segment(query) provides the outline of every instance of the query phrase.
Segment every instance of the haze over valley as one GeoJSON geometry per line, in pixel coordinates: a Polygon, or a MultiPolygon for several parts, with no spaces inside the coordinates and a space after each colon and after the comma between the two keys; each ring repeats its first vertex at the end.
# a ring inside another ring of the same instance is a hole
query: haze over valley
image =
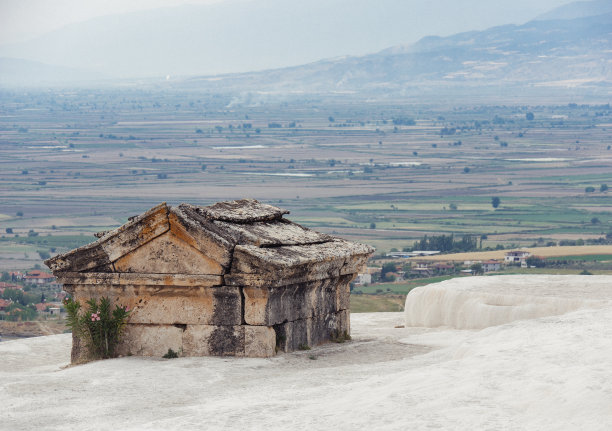
{"type": "MultiPolygon", "coordinates": [[[[509,77],[520,74],[523,80],[548,78],[570,61],[580,70],[590,64],[592,69],[607,69],[598,57],[608,58],[606,39],[612,10],[608,1],[568,3],[556,0],[534,2],[505,0],[494,3],[476,0],[461,3],[445,0],[430,2],[387,0],[380,2],[335,0],[329,1],[254,1],[224,1],[213,5],[194,4],[99,17],[80,23],[74,23],[28,41],[0,45],[4,85],[38,85],[106,79],[107,84],[126,77],[163,79],[192,75],[212,75],[297,66],[336,57],[352,56],[256,77],[238,77],[244,88],[270,87],[280,78],[282,91],[319,90],[331,91],[338,87],[394,85],[444,79],[448,76],[480,78],[479,72],[495,71],[509,77]],[[42,71],[37,79],[29,79],[28,69],[42,71]],[[537,65],[529,67],[528,58],[537,59],[537,65]]],[[[598,70],[596,79],[609,80],[609,72],[598,70]]],[[[233,83],[221,82],[221,89],[233,83]]]]}

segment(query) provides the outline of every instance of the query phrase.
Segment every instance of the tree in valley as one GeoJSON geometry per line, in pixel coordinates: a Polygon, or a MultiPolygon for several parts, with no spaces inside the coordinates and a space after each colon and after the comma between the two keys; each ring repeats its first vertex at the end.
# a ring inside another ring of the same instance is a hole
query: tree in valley
{"type": "Polygon", "coordinates": [[[485,273],[481,263],[475,263],[471,265],[470,268],[473,274],[477,275],[485,273]]]}

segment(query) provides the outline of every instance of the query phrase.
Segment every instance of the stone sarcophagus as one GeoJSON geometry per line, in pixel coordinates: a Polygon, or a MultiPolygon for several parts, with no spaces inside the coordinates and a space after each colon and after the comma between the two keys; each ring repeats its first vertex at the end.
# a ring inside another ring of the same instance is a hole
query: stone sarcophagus
{"type": "MultiPolygon", "coordinates": [[[[98,241],[45,261],[67,292],[82,303],[90,298],[107,297],[114,303],[129,307],[132,311],[119,350],[120,354],[160,356],[172,349],[186,356],[225,356],[270,357],[280,350],[285,352],[319,344],[350,333],[349,308],[349,284],[374,250],[369,246],[353,243],[308,229],[283,218],[287,211],[250,199],[245,199],[204,207],[182,204],[175,207],[160,204],[115,230],[100,233],[98,241]]],[[[78,362],[84,354],[77,339],[73,339],[72,361],[78,362]]]]}

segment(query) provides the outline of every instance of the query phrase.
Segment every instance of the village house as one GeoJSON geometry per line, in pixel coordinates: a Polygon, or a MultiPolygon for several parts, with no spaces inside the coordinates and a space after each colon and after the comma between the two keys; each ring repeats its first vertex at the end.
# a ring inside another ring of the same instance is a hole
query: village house
{"type": "MultiPolygon", "coordinates": [[[[67,253],[53,257],[45,262],[74,299],[82,303],[91,298],[108,297],[113,304],[130,307],[131,312],[118,353],[125,355],[161,356],[171,349],[187,356],[227,356],[270,357],[279,351],[291,351],[348,336],[350,329],[350,283],[362,269],[373,250],[370,246],[353,243],[305,228],[284,218],[288,211],[247,199],[204,207],[182,204],[175,207],[160,204],[115,230],[100,233],[97,241],[67,253]]],[[[84,361],[86,352],[79,339],[73,336],[72,362],[84,361]]]]}
{"type": "Polygon", "coordinates": [[[422,262],[417,262],[412,264],[411,270],[411,274],[415,275],[426,276],[430,276],[433,274],[433,270],[430,266],[430,263],[425,261],[420,261],[422,262]]]}
{"type": "Polygon", "coordinates": [[[490,260],[482,262],[482,267],[485,273],[486,272],[499,271],[501,268],[501,262],[494,260],[490,260]]]}
{"type": "Polygon", "coordinates": [[[61,308],[59,303],[50,303],[45,302],[36,304],[35,305],[37,312],[43,315],[59,315],[60,313],[61,308]]]}
{"type": "Polygon", "coordinates": [[[5,290],[5,289],[22,290],[23,290],[23,287],[21,285],[10,283],[4,282],[0,282],[0,294],[3,294],[5,290]]]}
{"type": "Polygon", "coordinates": [[[60,316],[61,312],[61,307],[53,306],[55,307],[51,306],[53,307],[49,307],[48,311],[49,315],[54,316],[60,316]]]}
{"type": "Polygon", "coordinates": [[[432,266],[436,274],[446,274],[454,272],[455,268],[453,264],[445,262],[437,262],[432,265],[432,266]]]}
{"type": "Polygon", "coordinates": [[[525,262],[526,258],[530,256],[530,254],[528,251],[520,250],[510,251],[505,253],[504,262],[507,264],[516,264],[527,265],[523,262],[525,262]]]}
{"type": "Polygon", "coordinates": [[[354,281],[354,285],[358,285],[361,286],[366,284],[370,284],[377,279],[374,277],[380,276],[382,268],[378,267],[367,267],[362,270],[363,272],[358,274],[354,281]]]}
{"type": "Polygon", "coordinates": [[[359,273],[355,279],[354,282],[355,285],[360,285],[371,284],[372,282],[372,278],[371,274],[365,273],[359,273]]]}
{"type": "Polygon", "coordinates": [[[32,270],[26,274],[23,278],[24,282],[27,284],[39,285],[52,283],[55,279],[54,275],[38,270],[32,270]]]}

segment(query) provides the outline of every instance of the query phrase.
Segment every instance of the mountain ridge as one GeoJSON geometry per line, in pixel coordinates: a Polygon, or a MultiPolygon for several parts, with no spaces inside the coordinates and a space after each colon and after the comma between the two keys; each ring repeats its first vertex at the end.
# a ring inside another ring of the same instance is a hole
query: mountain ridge
{"type": "Polygon", "coordinates": [[[187,78],[183,82],[190,85],[197,83],[209,88],[223,88],[269,90],[273,89],[297,92],[364,91],[399,91],[424,85],[437,87],[470,86],[528,86],[570,88],[593,86],[611,87],[612,83],[612,30],[609,25],[612,20],[612,14],[568,20],[532,21],[519,26],[511,25],[499,26],[480,32],[466,32],[446,37],[426,37],[414,44],[392,47],[370,55],[323,60],[302,66],[242,74],[187,78]]]}
{"type": "MultiPolygon", "coordinates": [[[[18,58],[67,67],[88,68],[119,78],[176,75],[208,75],[295,66],[341,55],[360,55],[377,52],[390,46],[416,41],[424,34],[450,35],[462,31],[484,29],[493,24],[527,21],[543,8],[528,0],[499,0],[494,4],[481,0],[466,0],[459,4],[453,0],[432,0],[426,3],[402,0],[381,0],[375,3],[368,0],[268,0],[226,2],[210,5],[185,5],[100,17],[69,25],[24,43],[0,47],[0,56],[18,58]]],[[[538,4],[558,4],[565,0],[542,0],[538,4]]]]}
{"type": "MultiPolygon", "coordinates": [[[[473,30],[446,36],[426,36],[411,44],[400,44],[366,55],[343,55],[294,66],[242,73],[187,76],[183,77],[165,76],[147,80],[140,80],[135,83],[164,88],[178,88],[231,93],[300,94],[304,93],[406,95],[424,92],[457,92],[468,93],[476,89],[496,88],[502,92],[511,88],[532,89],[554,93],[558,89],[597,92],[604,97],[610,93],[612,85],[612,13],[569,19],[533,20],[521,25],[506,24],[481,31],[473,30]]],[[[110,79],[104,83],[112,85],[118,80],[110,79]]],[[[6,76],[0,72],[0,85],[6,76]]],[[[22,76],[33,76],[31,72],[22,76]]]]}

